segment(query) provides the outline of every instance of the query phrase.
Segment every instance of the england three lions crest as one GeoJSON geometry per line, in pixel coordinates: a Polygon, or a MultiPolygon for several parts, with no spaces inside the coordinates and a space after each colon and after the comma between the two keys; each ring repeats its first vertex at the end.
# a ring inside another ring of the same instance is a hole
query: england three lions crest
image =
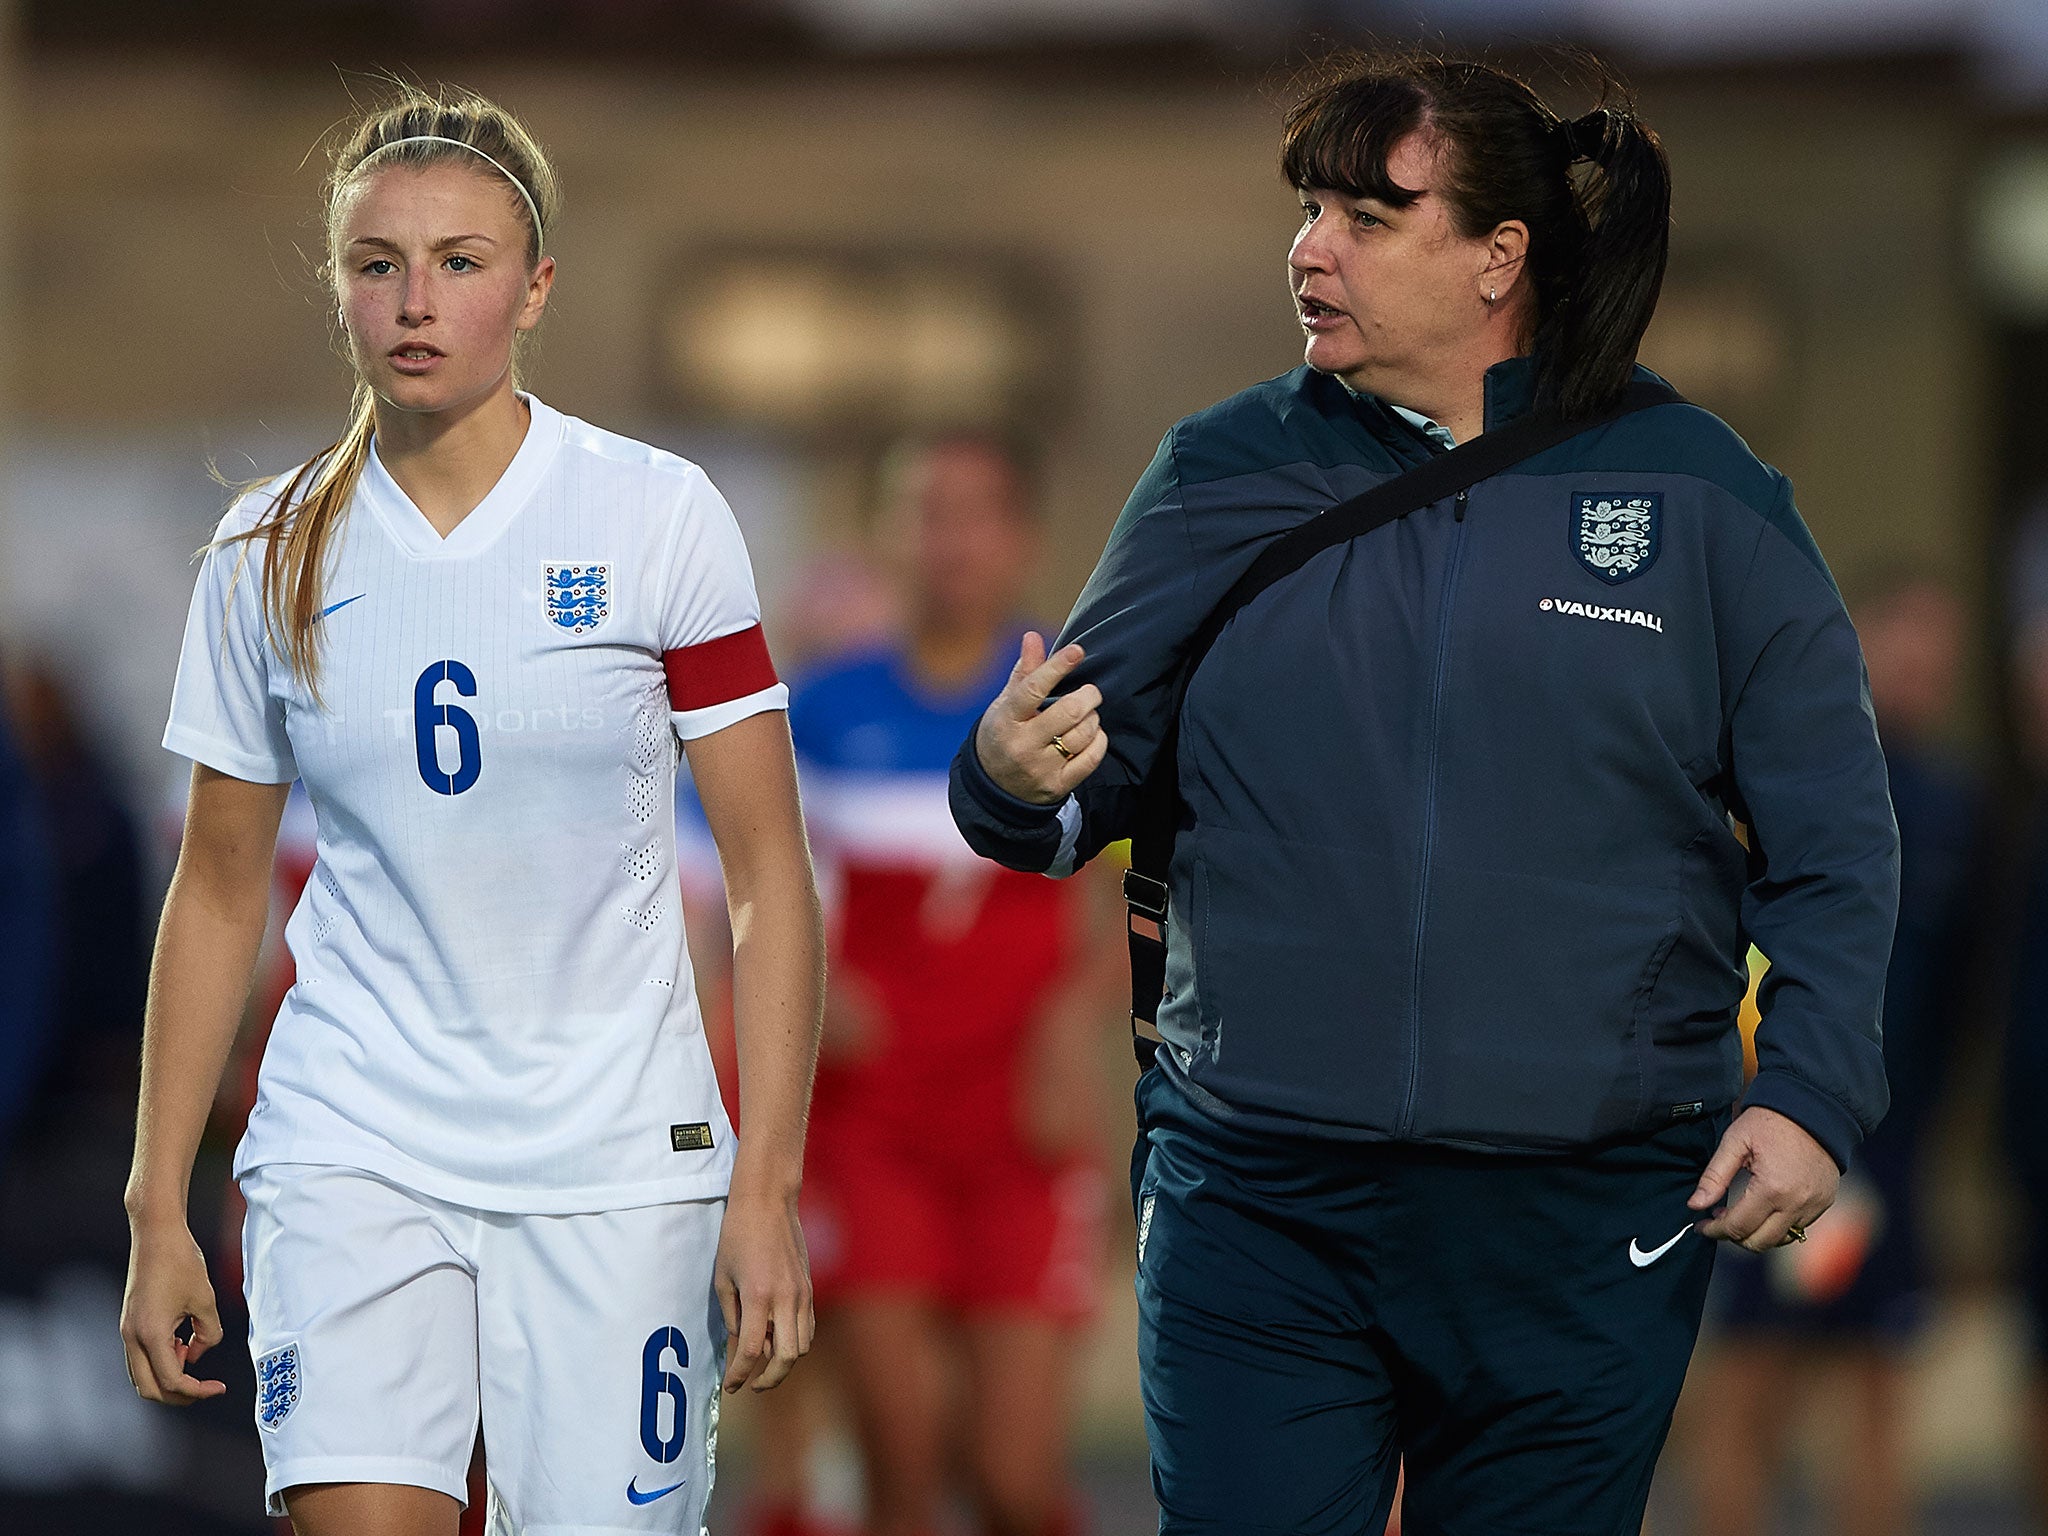
{"type": "Polygon", "coordinates": [[[600,626],[609,615],[609,564],[548,564],[543,566],[546,615],[551,623],[575,635],[587,634],[600,626]]]}
{"type": "Polygon", "coordinates": [[[1592,574],[1613,585],[1643,574],[1654,562],[1659,552],[1661,527],[1661,493],[1615,494],[1574,494],[1573,547],[1577,559],[1592,574]]]}
{"type": "Polygon", "coordinates": [[[256,1416],[263,1429],[275,1431],[298,1404],[301,1394],[301,1376],[298,1344],[294,1343],[263,1355],[256,1361],[256,1416]]]}

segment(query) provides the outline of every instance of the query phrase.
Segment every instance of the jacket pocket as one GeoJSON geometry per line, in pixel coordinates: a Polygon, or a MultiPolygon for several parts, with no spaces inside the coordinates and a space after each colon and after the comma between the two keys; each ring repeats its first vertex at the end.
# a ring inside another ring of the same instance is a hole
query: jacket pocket
{"type": "Polygon", "coordinates": [[[1194,830],[1199,906],[1193,925],[1202,1025],[1210,1051],[1196,1059],[1189,1076],[1235,1108],[1267,1111],[1383,1136],[1392,1133],[1407,1082],[1406,1012],[1412,927],[1412,878],[1405,863],[1353,848],[1249,834],[1211,826],[1194,830]]]}
{"type": "Polygon", "coordinates": [[[1418,1137],[1512,1147],[1567,1147],[1634,1129],[1640,1121],[1648,1087],[1638,1043],[1644,1004],[1680,935],[1681,897],[1673,884],[1603,883],[1564,876],[1448,867],[1440,863],[1434,871],[1423,968],[1420,1082],[1412,1131],[1418,1137]]]}
{"type": "Polygon", "coordinates": [[[1674,1105],[1698,1102],[1714,1107],[1731,1102],[1740,1093],[1742,1048],[1734,1020],[1748,985],[1747,942],[1741,932],[1740,902],[1747,879],[1746,855],[1723,827],[1706,830],[1688,846],[1682,860],[1680,914],[1669,955],[1644,992],[1638,1016],[1637,1046],[1646,1088],[1641,1126],[1648,1130],[1667,1122],[1674,1105]]]}

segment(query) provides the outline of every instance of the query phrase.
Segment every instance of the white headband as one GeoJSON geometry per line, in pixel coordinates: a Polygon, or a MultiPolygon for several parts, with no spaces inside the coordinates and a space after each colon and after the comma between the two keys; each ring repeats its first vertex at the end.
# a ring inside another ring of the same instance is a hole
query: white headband
{"type": "Polygon", "coordinates": [[[537,251],[544,250],[544,225],[535,199],[522,181],[491,155],[474,145],[458,139],[428,133],[389,141],[369,153],[356,167],[358,171],[383,152],[407,144],[422,142],[430,142],[454,145],[468,150],[483,159],[510,182],[526,204],[533,219],[537,251]]]}

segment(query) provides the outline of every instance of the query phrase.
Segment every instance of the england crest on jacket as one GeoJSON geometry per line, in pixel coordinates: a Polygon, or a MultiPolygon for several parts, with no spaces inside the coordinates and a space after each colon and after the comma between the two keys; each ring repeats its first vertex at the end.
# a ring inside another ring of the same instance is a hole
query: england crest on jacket
{"type": "Polygon", "coordinates": [[[548,564],[543,566],[546,615],[551,623],[576,635],[589,633],[601,625],[609,614],[609,567],[605,564],[548,564]]]}
{"type": "Polygon", "coordinates": [[[1642,574],[1655,560],[1659,551],[1661,526],[1661,493],[1579,493],[1573,495],[1574,516],[1572,526],[1574,554],[1588,572],[1614,585],[1642,574]]]}

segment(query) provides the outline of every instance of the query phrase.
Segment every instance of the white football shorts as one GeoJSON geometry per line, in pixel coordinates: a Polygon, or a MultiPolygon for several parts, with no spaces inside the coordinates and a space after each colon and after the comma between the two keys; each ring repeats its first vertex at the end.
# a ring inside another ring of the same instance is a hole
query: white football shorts
{"type": "Polygon", "coordinates": [[[426,1486],[462,1501],[479,1422],[485,1437],[491,1536],[601,1536],[605,1533],[700,1533],[711,1488],[725,1331],[711,1282],[723,1200],[695,1201],[588,1214],[541,1215],[483,1212],[423,1196],[356,1169],[326,1165],[274,1164],[252,1169],[243,1180],[245,1272],[269,1513],[284,1515],[283,1491],[306,1483],[371,1482],[426,1486]]]}

